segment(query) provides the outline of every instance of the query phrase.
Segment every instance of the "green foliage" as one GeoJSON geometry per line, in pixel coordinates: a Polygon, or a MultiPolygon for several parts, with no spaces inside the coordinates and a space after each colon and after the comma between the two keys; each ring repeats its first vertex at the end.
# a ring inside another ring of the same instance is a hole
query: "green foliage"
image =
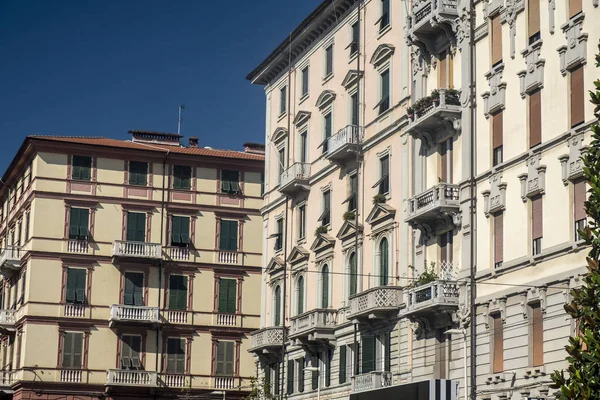
{"type": "Polygon", "coordinates": [[[270,387],[266,382],[264,378],[260,380],[255,377],[250,377],[250,394],[244,399],[249,400],[256,400],[268,398],[272,398],[270,387]]]}
{"type": "MultiPolygon", "coordinates": [[[[438,89],[434,89],[429,96],[422,97],[418,100],[411,106],[406,108],[407,114],[420,116],[427,111],[432,107],[439,104],[440,100],[440,92],[438,89]]],[[[448,105],[460,105],[460,92],[455,89],[445,89],[445,103],[448,105]]]]}
{"type": "Polygon", "coordinates": [[[346,221],[351,220],[355,220],[356,216],[355,212],[351,211],[348,211],[343,214],[343,220],[346,221]]]}
{"type": "Polygon", "coordinates": [[[322,226],[318,226],[315,231],[315,236],[319,236],[321,234],[327,233],[327,226],[320,225],[322,226]]]}
{"type": "Polygon", "coordinates": [[[414,288],[425,285],[432,282],[439,280],[439,276],[435,272],[436,263],[431,261],[429,269],[426,265],[423,272],[415,279],[408,285],[408,288],[414,288]]]}
{"type": "Polygon", "coordinates": [[[387,201],[386,196],[383,194],[376,194],[373,198],[373,204],[384,203],[387,201]]]}
{"type": "MultiPolygon", "coordinates": [[[[599,266],[600,248],[600,126],[597,122],[592,125],[592,139],[589,149],[582,155],[584,176],[590,189],[588,199],[585,203],[586,212],[590,219],[589,225],[580,231],[580,235],[591,248],[587,260],[588,273],[583,277],[583,287],[571,290],[572,301],[565,306],[565,311],[577,321],[578,329],[574,337],[569,338],[569,342],[565,347],[568,354],[566,359],[569,365],[566,370],[556,371],[551,375],[555,388],[560,390],[556,395],[558,400],[600,400],[600,271],[599,266]]],[[[594,114],[596,118],[600,118],[600,80],[594,81],[595,91],[590,91],[591,102],[595,105],[594,114]]],[[[596,67],[600,67],[600,44],[599,53],[596,57],[596,67]]]]}

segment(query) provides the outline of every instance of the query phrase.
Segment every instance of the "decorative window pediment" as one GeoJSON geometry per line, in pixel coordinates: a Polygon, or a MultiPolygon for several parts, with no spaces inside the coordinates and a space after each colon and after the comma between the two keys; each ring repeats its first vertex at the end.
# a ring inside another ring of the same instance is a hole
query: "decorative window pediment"
{"type": "MultiPolygon", "coordinates": [[[[356,228],[356,224],[352,221],[345,221],[338,232],[336,236],[342,243],[350,241],[354,244],[354,240],[356,232],[357,232],[356,228]]],[[[363,226],[359,224],[358,227],[358,234],[362,234],[363,230],[363,226]]]]}
{"type": "Polygon", "coordinates": [[[560,59],[560,69],[562,74],[566,75],[567,71],[577,67],[581,64],[585,63],[586,59],[586,53],[588,34],[582,32],[583,26],[584,14],[580,13],[561,26],[567,40],[567,45],[564,45],[558,48],[560,59]]]}
{"type": "Polygon", "coordinates": [[[344,79],[342,82],[342,86],[347,89],[357,84],[359,77],[360,79],[363,75],[363,71],[353,70],[349,70],[344,79]]]}
{"type": "Polygon", "coordinates": [[[490,183],[490,190],[486,190],[482,192],[484,199],[484,212],[486,217],[489,217],[489,215],[504,210],[506,206],[506,193],[507,183],[501,182],[502,178],[502,173],[497,173],[492,175],[489,181],[490,183]]]}
{"type": "Polygon", "coordinates": [[[379,65],[388,59],[394,54],[395,48],[392,44],[380,44],[375,50],[370,60],[370,63],[375,66],[379,65]]]}
{"type": "Polygon", "coordinates": [[[538,153],[528,158],[526,161],[528,168],[528,173],[519,175],[518,177],[521,182],[521,193],[522,201],[526,202],[528,197],[532,197],[538,194],[544,194],[545,188],[545,176],[546,166],[540,164],[541,162],[541,154],[538,153]]]}
{"type": "Polygon", "coordinates": [[[569,154],[566,154],[559,157],[561,164],[563,185],[567,186],[569,180],[573,180],[582,176],[583,174],[583,160],[581,159],[582,153],[587,147],[583,144],[584,140],[584,133],[574,132],[568,141],[569,150],[569,154]]]}
{"type": "Polygon", "coordinates": [[[272,257],[270,261],[267,266],[267,271],[269,274],[273,274],[278,272],[283,269],[284,264],[283,260],[279,257],[272,257]]]}
{"type": "Polygon", "coordinates": [[[504,68],[504,64],[499,64],[486,73],[485,76],[490,87],[489,91],[483,93],[482,97],[484,101],[484,114],[487,119],[490,115],[504,109],[505,105],[506,83],[501,81],[504,68]]]}
{"type": "Polygon", "coordinates": [[[297,264],[304,261],[304,262],[308,260],[309,256],[309,252],[301,246],[294,246],[290,253],[288,257],[288,262],[293,265],[297,264]]]}
{"type": "Polygon", "coordinates": [[[386,221],[394,218],[396,210],[392,207],[384,203],[376,203],[367,217],[366,221],[373,226],[380,224],[386,221]]]}
{"type": "Polygon", "coordinates": [[[282,127],[278,127],[273,133],[271,137],[271,141],[274,143],[278,143],[282,141],[286,138],[288,133],[287,129],[282,127]]]}
{"type": "Polygon", "coordinates": [[[483,317],[487,329],[490,329],[489,319],[488,317],[492,314],[499,313],[502,320],[504,323],[506,320],[506,298],[498,298],[491,300],[488,304],[487,308],[484,310],[483,317]]]}
{"type": "Polygon", "coordinates": [[[521,301],[522,311],[524,319],[527,319],[529,316],[529,311],[528,309],[531,304],[539,303],[542,313],[546,313],[546,288],[541,288],[535,287],[533,288],[529,288],[526,293],[522,294],[521,301]]]}
{"type": "Polygon", "coordinates": [[[294,119],[293,123],[295,126],[299,126],[304,124],[309,120],[311,116],[311,112],[307,111],[298,111],[294,119]]]}
{"type": "Polygon", "coordinates": [[[334,247],[335,243],[335,238],[326,233],[321,233],[317,235],[310,248],[310,250],[316,253],[321,253],[325,251],[334,247]]]}
{"type": "Polygon", "coordinates": [[[517,74],[520,80],[520,93],[522,98],[534,91],[543,87],[544,70],[545,60],[540,58],[541,47],[542,45],[542,40],[539,40],[522,51],[522,54],[525,59],[526,69],[519,72],[517,74]]]}
{"type": "Polygon", "coordinates": [[[333,102],[336,96],[336,92],[329,90],[324,90],[319,96],[317,100],[316,105],[319,109],[323,109],[324,108],[333,102]]]}

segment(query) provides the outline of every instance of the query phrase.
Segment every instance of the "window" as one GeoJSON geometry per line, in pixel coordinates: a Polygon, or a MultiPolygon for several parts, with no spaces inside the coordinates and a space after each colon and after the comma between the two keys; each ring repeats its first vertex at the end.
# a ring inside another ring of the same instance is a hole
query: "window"
{"type": "Polygon", "coordinates": [[[358,190],[358,183],[357,174],[349,175],[349,180],[348,189],[350,193],[347,199],[342,203],[347,203],[348,207],[347,211],[351,212],[357,210],[358,190]]]}
{"type": "Polygon", "coordinates": [[[29,235],[30,229],[29,224],[30,226],[30,214],[28,211],[25,215],[25,224],[24,222],[25,230],[25,235],[24,240],[26,243],[29,239],[29,235]]]}
{"type": "Polygon", "coordinates": [[[576,179],[573,183],[574,203],[574,211],[575,233],[574,237],[575,241],[582,240],[579,234],[579,230],[584,229],[586,225],[587,220],[586,219],[587,217],[585,209],[586,191],[586,183],[585,178],[581,177],[576,179]]]}
{"type": "Polygon", "coordinates": [[[278,182],[281,182],[281,177],[285,170],[286,161],[285,154],[285,148],[283,147],[278,150],[278,182]]]}
{"type": "Polygon", "coordinates": [[[500,13],[492,17],[490,22],[491,28],[491,42],[492,52],[491,50],[492,57],[491,62],[493,66],[502,63],[502,26],[500,20],[500,13]]]}
{"type": "Polygon", "coordinates": [[[286,112],[287,108],[287,86],[285,86],[280,89],[280,107],[279,114],[282,115],[286,112]]]}
{"type": "Polygon", "coordinates": [[[222,219],[219,234],[219,250],[234,251],[238,251],[238,221],[234,221],[222,219]]]}
{"type": "Polygon", "coordinates": [[[452,183],[452,139],[449,139],[441,143],[440,161],[441,165],[441,182],[452,183]]]}
{"type": "Polygon", "coordinates": [[[571,126],[574,127],[584,122],[585,122],[585,107],[584,100],[585,102],[584,87],[584,75],[583,66],[581,65],[570,72],[570,106],[571,126]]]}
{"type": "Polygon", "coordinates": [[[492,131],[493,153],[493,166],[500,165],[503,161],[503,111],[499,112],[499,113],[492,115],[492,131]]]}
{"type": "Polygon", "coordinates": [[[301,358],[297,360],[298,368],[298,391],[302,393],[303,391],[304,393],[304,376],[305,372],[304,368],[305,364],[305,359],[306,358],[302,357],[301,358]]]}
{"type": "Polygon", "coordinates": [[[340,353],[339,358],[339,377],[338,375],[339,383],[341,384],[345,383],[347,380],[347,346],[342,344],[339,348],[340,353]]]}
{"type": "Polygon", "coordinates": [[[373,189],[374,188],[378,187],[378,194],[385,194],[389,193],[390,188],[389,181],[389,154],[380,158],[380,179],[373,185],[373,189]]]}
{"type": "Polygon", "coordinates": [[[230,341],[219,341],[217,344],[216,374],[220,376],[234,376],[234,342],[230,341]]]}
{"type": "Polygon", "coordinates": [[[304,278],[305,277],[301,276],[297,279],[296,287],[297,295],[297,315],[302,314],[304,311],[304,278]]]}
{"type": "Polygon", "coordinates": [[[169,310],[187,310],[188,294],[188,277],[183,275],[169,275],[169,310]]]}
{"type": "Polygon", "coordinates": [[[141,350],[141,337],[136,335],[122,335],[121,340],[121,369],[133,369],[137,370],[141,369],[141,360],[140,356],[141,350]]]}
{"type": "Polygon", "coordinates": [[[307,66],[302,69],[301,73],[301,77],[302,81],[301,80],[302,85],[301,90],[301,98],[302,98],[308,95],[309,89],[309,66],[307,66]]]}
{"type": "Polygon", "coordinates": [[[172,216],[171,246],[188,247],[190,242],[189,234],[190,224],[190,218],[182,216],[172,216]]]}
{"type": "Polygon", "coordinates": [[[383,352],[383,370],[389,372],[391,371],[391,333],[383,333],[380,337],[379,336],[383,352]]]}
{"type": "Polygon", "coordinates": [[[390,73],[389,69],[386,69],[380,73],[380,100],[377,105],[378,109],[378,113],[381,114],[388,110],[390,107],[390,73]]]}
{"type": "Polygon", "coordinates": [[[63,341],[62,368],[69,369],[78,369],[82,368],[83,340],[84,333],[80,332],[65,332],[64,334],[63,341]]]}
{"type": "Polygon", "coordinates": [[[307,130],[304,130],[304,131],[300,133],[300,144],[299,148],[300,154],[300,162],[305,163],[308,161],[308,151],[307,130]]]}
{"type": "Polygon", "coordinates": [[[186,357],[185,356],[185,339],[177,338],[167,338],[167,361],[166,372],[174,374],[184,374],[185,372],[186,357]]]}
{"type": "Polygon", "coordinates": [[[173,168],[173,189],[191,189],[191,167],[185,166],[175,165],[173,168]]]}
{"type": "Polygon", "coordinates": [[[79,240],[87,240],[89,232],[88,228],[89,214],[89,209],[74,208],[70,208],[69,229],[69,238],[79,240]]]}
{"type": "Polygon", "coordinates": [[[532,321],[531,330],[532,356],[532,367],[540,366],[544,364],[544,352],[543,345],[544,341],[543,328],[543,316],[541,307],[540,303],[535,303],[530,306],[531,310],[532,321]]]}
{"type": "Polygon", "coordinates": [[[321,145],[323,149],[323,154],[327,153],[328,149],[328,141],[332,134],[332,113],[330,112],[324,115],[324,140],[321,145]]]}
{"type": "Polygon", "coordinates": [[[124,275],[124,288],[123,303],[124,305],[143,306],[144,304],[144,297],[143,293],[144,287],[144,277],[143,273],[127,272],[124,275]]]}
{"type": "Polygon", "coordinates": [[[531,198],[532,222],[532,251],[533,255],[541,253],[542,240],[543,234],[543,223],[542,219],[543,215],[542,202],[542,196],[543,195],[539,194],[531,198]]]}
{"type": "Polygon", "coordinates": [[[453,58],[452,53],[448,50],[441,52],[439,57],[438,72],[438,88],[453,88],[453,58]]]}
{"type": "Polygon", "coordinates": [[[350,274],[349,277],[349,295],[351,296],[356,294],[357,292],[358,280],[357,270],[356,253],[352,253],[349,258],[349,270],[350,274]]]}
{"type": "Polygon", "coordinates": [[[571,18],[576,15],[582,12],[582,0],[568,0],[569,4],[569,15],[568,13],[569,18],[571,18]]]}
{"type": "Polygon", "coordinates": [[[92,158],[85,156],[72,156],[72,171],[71,178],[75,180],[81,180],[90,181],[91,179],[92,158]]]}
{"type": "Polygon", "coordinates": [[[148,163],[144,162],[134,161],[129,161],[129,184],[134,185],[138,185],[145,186],[147,185],[148,163]]]}
{"type": "Polygon", "coordinates": [[[381,4],[382,10],[381,16],[379,20],[379,30],[380,32],[384,30],[390,23],[390,0],[381,0],[381,4]]]}
{"type": "Polygon", "coordinates": [[[539,89],[529,95],[529,147],[532,148],[540,144],[541,142],[541,134],[542,136],[541,127],[542,122],[541,113],[541,92],[539,89]]]}
{"type": "Polygon", "coordinates": [[[260,192],[261,196],[263,196],[265,192],[265,177],[264,172],[261,172],[260,177],[260,192]]]}
{"type": "Polygon", "coordinates": [[[306,236],[306,205],[304,204],[298,207],[299,220],[298,223],[299,230],[298,235],[299,239],[304,239],[306,236]]]}
{"type": "Polygon", "coordinates": [[[280,326],[281,324],[281,288],[280,286],[276,286],[274,294],[274,325],[276,326],[280,326]]]}
{"type": "Polygon", "coordinates": [[[362,369],[362,375],[376,370],[376,342],[374,336],[363,336],[361,345],[362,349],[362,361],[361,365],[362,369]]]}
{"type": "Polygon", "coordinates": [[[350,99],[351,103],[351,124],[357,126],[359,125],[359,104],[358,93],[354,93],[351,97],[350,99]]]}
{"type": "Polygon", "coordinates": [[[503,211],[499,211],[493,218],[494,232],[494,265],[496,269],[502,266],[503,260],[503,211]]]}
{"type": "Polygon", "coordinates": [[[384,286],[388,285],[389,267],[389,246],[387,238],[383,238],[379,245],[380,262],[379,271],[379,285],[384,286]]]}
{"type": "Polygon", "coordinates": [[[331,368],[332,350],[328,349],[322,353],[324,373],[324,387],[329,387],[331,384],[331,368]]]}
{"type": "Polygon", "coordinates": [[[328,265],[323,265],[321,272],[321,307],[327,309],[329,306],[329,270],[328,265]]]}
{"type": "Polygon", "coordinates": [[[358,22],[356,22],[351,26],[352,32],[352,40],[348,47],[350,48],[350,55],[351,57],[356,54],[357,54],[359,49],[360,27],[358,22]]]}
{"type": "Polygon", "coordinates": [[[498,373],[504,371],[503,336],[503,322],[500,314],[495,314],[491,316],[492,321],[493,353],[492,352],[493,362],[492,364],[493,368],[493,373],[498,373]]]}
{"type": "Polygon", "coordinates": [[[327,190],[323,192],[322,198],[323,210],[321,215],[318,220],[319,221],[320,221],[322,226],[326,226],[330,224],[330,218],[331,210],[330,212],[331,202],[331,194],[330,190],[327,190]]]}
{"type": "Polygon", "coordinates": [[[66,288],[65,297],[66,303],[75,304],[85,304],[86,300],[86,270],[82,269],[68,268],[67,271],[66,288]]]}
{"type": "MultiPolygon", "coordinates": [[[[311,371],[311,389],[313,390],[317,390],[319,386],[320,372],[320,368],[319,370],[315,370],[311,371]]],[[[313,359],[316,367],[319,368],[319,355],[317,354],[313,359]]]]}
{"type": "Polygon", "coordinates": [[[288,360],[287,371],[287,394],[292,394],[294,391],[294,371],[295,361],[293,360],[288,360]]]}
{"type": "Polygon", "coordinates": [[[236,313],[237,297],[237,281],[234,279],[224,279],[219,279],[218,296],[218,311],[221,313],[236,313]]]}
{"type": "Polygon", "coordinates": [[[325,50],[325,77],[327,77],[333,74],[333,45],[329,45],[325,50]]]}
{"type": "Polygon", "coordinates": [[[126,240],[128,241],[145,242],[146,238],[146,213],[127,212],[127,221],[126,240]]]}
{"type": "Polygon", "coordinates": [[[529,44],[532,44],[541,39],[540,28],[540,0],[528,0],[528,30],[529,44]]]}
{"type": "Polygon", "coordinates": [[[224,193],[237,194],[241,193],[240,184],[240,175],[239,171],[222,170],[221,175],[221,192],[224,193]]]}
{"type": "Polygon", "coordinates": [[[453,237],[452,230],[448,232],[444,233],[439,236],[440,252],[440,261],[445,262],[452,262],[453,250],[453,237]]]}
{"type": "Polygon", "coordinates": [[[275,235],[276,239],[274,248],[276,252],[282,250],[283,246],[283,229],[284,231],[283,222],[283,218],[280,218],[276,220],[276,231],[275,235]]]}

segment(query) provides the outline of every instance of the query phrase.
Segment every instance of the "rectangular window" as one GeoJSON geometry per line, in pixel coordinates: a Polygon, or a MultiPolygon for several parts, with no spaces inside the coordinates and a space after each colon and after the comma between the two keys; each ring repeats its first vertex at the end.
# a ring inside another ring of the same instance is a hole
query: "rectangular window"
{"type": "Polygon", "coordinates": [[[493,162],[493,166],[500,165],[503,161],[503,111],[492,115],[492,128],[493,162]]]}
{"type": "Polygon", "coordinates": [[[357,174],[349,175],[348,188],[349,194],[346,200],[341,204],[347,203],[348,207],[347,211],[351,212],[357,210],[358,204],[358,183],[357,174]]]}
{"type": "Polygon", "coordinates": [[[439,57],[438,72],[438,88],[448,88],[448,61],[449,57],[447,52],[444,51],[439,57]]]}
{"type": "Polygon", "coordinates": [[[382,13],[379,22],[379,30],[380,32],[384,30],[390,23],[390,0],[381,0],[382,13]]]}
{"type": "Polygon", "coordinates": [[[219,278],[218,307],[218,311],[221,313],[236,313],[237,297],[237,280],[233,279],[227,279],[219,278]]]}
{"type": "Polygon", "coordinates": [[[302,205],[298,207],[299,220],[298,223],[299,227],[298,238],[302,239],[306,237],[306,205],[302,205]]]}
{"type": "Polygon", "coordinates": [[[238,221],[232,220],[220,220],[219,246],[220,250],[230,251],[234,252],[238,250],[238,221]]]}
{"type": "Polygon", "coordinates": [[[439,236],[440,252],[440,261],[445,262],[452,262],[453,258],[453,237],[452,230],[448,232],[444,233],[439,236]]]}
{"type": "Polygon", "coordinates": [[[240,184],[240,171],[225,170],[221,170],[221,192],[224,193],[237,194],[241,193],[240,184]]]}
{"type": "Polygon", "coordinates": [[[362,370],[361,374],[365,374],[370,372],[375,371],[376,365],[376,342],[374,336],[363,336],[362,339],[362,364],[361,362],[362,370]]]}
{"type": "Polygon", "coordinates": [[[540,40],[541,36],[540,31],[540,0],[528,0],[528,30],[529,44],[535,43],[536,41],[540,40]]]}
{"type": "Polygon", "coordinates": [[[143,294],[144,288],[144,277],[143,273],[129,272],[124,273],[124,286],[123,305],[144,306],[144,298],[143,294]]]}
{"type": "Polygon", "coordinates": [[[189,246],[190,240],[189,236],[190,224],[190,218],[182,216],[173,216],[171,222],[172,220],[171,235],[171,246],[185,247],[189,246]]]}
{"type": "Polygon", "coordinates": [[[75,208],[70,208],[69,231],[69,238],[79,240],[87,240],[89,232],[88,228],[89,224],[89,209],[75,208]]]}
{"type": "Polygon", "coordinates": [[[584,229],[586,225],[587,220],[586,219],[587,217],[585,209],[586,193],[586,183],[585,178],[581,177],[576,179],[573,183],[574,214],[575,230],[575,241],[580,240],[579,230],[584,229]]]}
{"type": "Polygon", "coordinates": [[[544,365],[544,354],[543,345],[544,341],[543,330],[543,316],[541,307],[539,302],[531,305],[531,312],[532,318],[531,333],[532,353],[532,364],[534,367],[544,365]]]}
{"type": "Polygon", "coordinates": [[[78,369],[82,368],[82,364],[83,344],[83,338],[84,334],[81,332],[65,332],[63,337],[63,341],[62,368],[69,369],[78,369]]]}
{"type": "Polygon", "coordinates": [[[389,154],[380,158],[380,178],[373,187],[374,188],[378,187],[378,194],[385,194],[389,193],[390,188],[389,179],[389,154]]]}
{"type": "Polygon", "coordinates": [[[145,242],[146,238],[146,213],[127,212],[127,221],[126,240],[128,241],[145,242]]]}
{"type": "Polygon", "coordinates": [[[502,26],[500,20],[500,13],[491,18],[490,22],[491,28],[491,42],[492,52],[491,50],[492,57],[491,61],[493,66],[494,66],[502,62],[502,26]]]}
{"type": "Polygon", "coordinates": [[[339,348],[340,353],[339,358],[339,383],[341,384],[346,382],[347,380],[347,346],[342,344],[339,348]]]}
{"type": "Polygon", "coordinates": [[[329,45],[325,50],[325,77],[327,77],[333,73],[333,45],[329,45]]]}
{"type": "Polygon", "coordinates": [[[452,139],[449,139],[441,143],[440,161],[441,163],[441,182],[452,183],[452,139]]]}
{"type": "Polygon", "coordinates": [[[569,4],[569,18],[571,18],[576,15],[582,12],[582,0],[568,0],[569,4]]]}
{"type": "Polygon", "coordinates": [[[129,161],[129,184],[134,185],[138,185],[145,186],[147,185],[148,163],[144,162],[134,161],[129,161]]]}
{"type": "Polygon", "coordinates": [[[323,354],[323,367],[325,371],[324,372],[324,387],[329,387],[331,384],[331,368],[332,350],[326,350],[323,354]]]}
{"type": "Polygon", "coordinates": [[[503,211],[499,211],[493,218],[494,232],[494,265],[496,269],[502,266],[503,260],[503,211]]]}
{"type": "Polygon", "coordinates": [[[191,188],[191,167],[185,166],[175,165],[173,168],[173,189],[182,189],[187,190],[191,188]]]}
{"type": "Polygon", "coordinates": [[[82,269],[68,268],[67,271],[66,290],[65,297],[66,303],[75,304],[85,304],[86,300],[86,277],[87,269],[82,269]]]}
{"type": "Polygon", "coordinates": [[[286,112],[287,108],[287,86],[285,86],[280,89],[280,107],[279,114],[282,115],[286,112]]]}
{"type": "Polygon", "coordinates": [[[491,316],[492,320],[493,349],[493,373],[498,373],[504,371],[504,351],[503,326],[503,322],[500,314],[496,314],[491,316]]]}
{"type": "Polygon", "coordinates": [[[301,97],[304,97],[308,95],[309,89],[309,66],[307,66],[302,69],[301,74],[302,84],[301,93],[301,97]]]}
{"type": "Polygon", "coordinates": [[[285,148],[283,147],[278,150],[278,182],[281,182],[281,179],[282,175],[285,171],[286,160],[285,153],[285,148]]]}
{"type": "Polygon", "coordinates": [[[276,220],[276,235],[275,248],[274,246],[275,251],[278,251],[282,250],[283,244],[283,236],[284,232],[283,222],[283,218],[280,218],[276,220]]]}
{"type": "MultiPolygon", "coordinates": [[[[319,384],[320,374],[320,370],[314,370],[312,371],[311,372],[311,390],[317,390],[319,384]]],[[[319,367],[320,362],[318,354],[313,358],[313,359],[317,368],[319,367]]]]}
{"type": "Polygon", "coordinates": [[[359,47],[360,31],[360,27],[358,22],[356,22],[351,26],[352,32],[352,40],[349,46],[350,50],[350,56],[352,56],[358,53],[359,47]]]}
{"type": "Polygon", "coordinates": [[[570,72],[570,104],[571,126],[574,127],[584,122],[585,122],[585,107],[584,100],[585,102],[584,83],[584,75],[583,66],[581,65],[570,72]]]}
{"type": "Polygon", "coordinates": [[[318,220],[319,221],[320,221],[322,226],[326,226],[330,224],[330,218],[331,210],[330,212],[331,204],[331,194],[330,190],[328,190],[323,192],[322,198],[323,204],[322,213],[318,220]]]}
{"type": "Polygon", "coordinates": [[[391,333],[385,333],[380,336],[380,340],[382,345],[384,361],[383,359],[383,370],[389,372],[391,371],[391,346],[392,348],[391,339],[391,333]]]}
{"type": "Polygon", "coordinates": [[[304,163],[308,162],[308,142],[307,137],[308,133],[305,129],[300,135],[300,162],[304,163]]]}
{"type": "Polygon", "coordinates": [[[354,93],[351,97],[351,124],[357,126],[359,125],[359,106],[358,93],[354,93]]]}
{"type": "Polygon", "coordinates": [[[298,390],[300,393],[304,392],[304,377],[305,373],[304,369],[305,363],[305,359],[306,358],[302,357],[297,361],[298,367],[298,390]]]}
{"type": "Polygon", "coordinates": [[[141,369],[141,359],[140,355],[141,351],[141,336],[133,335],[121,335],[121,369],[133,369],[137,370],[141,369]]]}
{"type": "Polygon", "coordinates": [[[292,394],[294,391],[294,367],[295,361],[293,360],[288,360],[287,369],[287,394],[292,394]]]}
{"type": "Polygon", "coordinates": [[[327,153],[328,149],[328,141],[332,134],[332,115],[330,111],[329,113],[325,114],[324,117],[324,140],[322,143],[323,153],[327,153]]]}
{"type": "Polygon", "coordinates": [[[540,194],[534,196],[531,200],[532,220],[532,251],[533,255],[541,253],[542,240],[543,234],[543,218],[542,195],[540,194]]]}
{"type": "Polygon", "coordinates": [[[532,148],[540,144],[541,142],[542,132],[541,99],[541,91],[538,89],[529,96],[529,147],[532,148]]]}
{"type": "Polygon", "coordinates": [[[221,376],[234,376],[234,362],[235,364],[234,355],[234,346],[235,342],[229,341],[218,341],[217,346],[216,375],[221,376]]]}
{"type": "Polygon", "coordinates": [[[185,372],[186,357],[185,356],[185,339],[177,338],[167,338],[167,361],[166,372],[174,374],[184,374],[185,372]]]}
{"type": "Polygon", "coordinates": [[[261,196],[263,196],[265,192],[265,177],[264,172],[261,172],[260,177],[260,192],[261,196]]]}
{"type": "Polygon", "coordinates": [[[24,223],[25,231],[25,235],[24,240],[26,243],[29,239],[30,227],[30,214],[28,211],[25,215],[25,225],[24,223]]]}
{"type": "Polygon", "coordinates": [[[71,178],[75,180],[81,180],[90,181],[91,179],[92,158],[87,156],[75,156],[75,154],[72,158],[72,174],[71,178]]]}
{"type": "Polygon", "coordinates": [[[169,275],[169,310],[186,310],[188,301],[188,277],[183,275],[169,275]]]}
{"type": "Polygon", "coordinates": [[[381,114],[386,111],[390,108],[390,72],[388,68],[380,73],[380,100],[377,106],[379,114],[381,114]]]}

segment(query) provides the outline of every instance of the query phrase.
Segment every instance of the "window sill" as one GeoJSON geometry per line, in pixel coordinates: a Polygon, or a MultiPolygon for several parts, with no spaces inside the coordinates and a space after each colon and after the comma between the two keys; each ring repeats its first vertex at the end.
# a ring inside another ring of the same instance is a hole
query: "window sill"
{"type": "Polygon", "coordinates": [[[284,119],[287,115],[287,111],[283,111],[285,112],[279,114],[278,117],[277,122],[279,122],[284,119]]]}
{"type": "Polygon", "coordinates": [[[333,78],[334,75],[332,71],[331,73],[322,78],[322,84],[325,84],[326,83],[333,78]]]}
{"type": "Polygon", "coordinates": [[[350,64],[355,61],[356,61],[357,58],[359,53],[358,52],[358,51],[350,55],[350,57],[348,63],[350,64]]]}
{"type": "Polygon", "coordinates": [[[381,39],[385,34],[391,30],[391,23],[387,23],[389,24],[384,27],[384,28],[379,30],[379,32],[377,36],[377,40],[381,39]]]}
{"type": "Polygon", "coordinates": [[[307,93],[303,95],[299,98],[298,102],[298,106],[299,105],[305,102],[309,97],[309,93],[307,93]]]}

